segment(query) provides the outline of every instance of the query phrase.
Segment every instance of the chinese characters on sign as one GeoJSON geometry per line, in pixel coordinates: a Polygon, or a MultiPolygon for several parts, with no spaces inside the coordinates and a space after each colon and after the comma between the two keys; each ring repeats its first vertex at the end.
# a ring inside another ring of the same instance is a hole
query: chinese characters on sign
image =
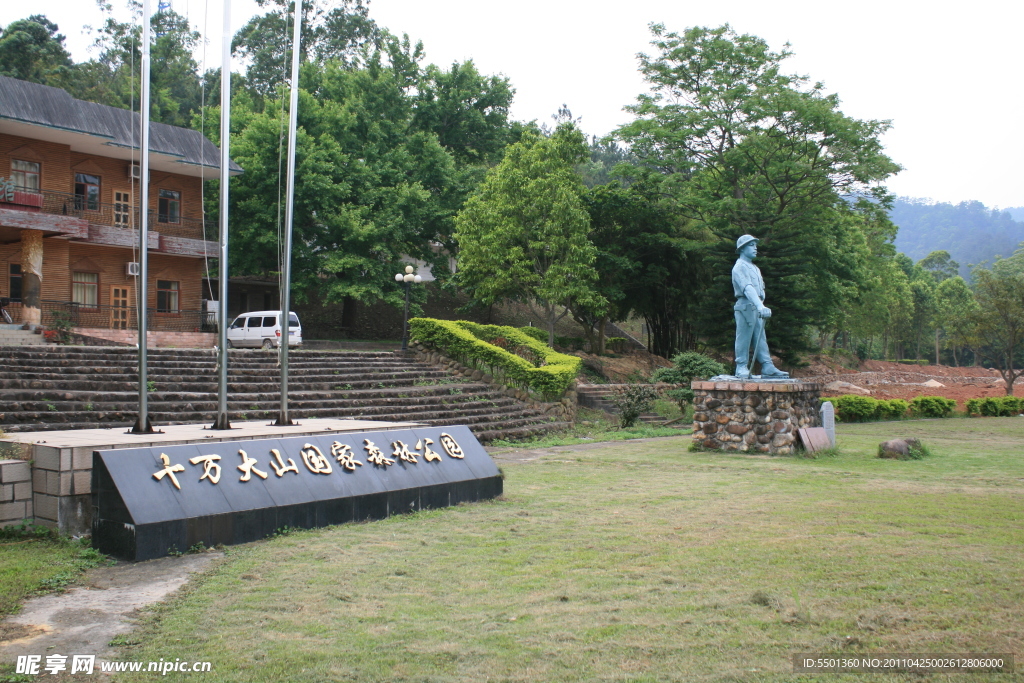
{"type": "MultiPolygon", "coordinates": [[[[420,456],[427,462],[442,462],[442,456],[430,447],[435,442],[429,438],[420,438],[413,447],[400,440],[391,443],[392,453],[390,459],[372,440],[363,439],[366,459],[370,464],[383,468],[394,465],[397,460],[411,464],[418,464],[420,456]]],[[[305,466],[312,474],[331,475],[334,471],[329,458],[314,444],[307,443],[298,451],[305,466]]],[[[222,477],[221,454],[207,454],[189,458],[188,462],[194,466],[202,466],[202,473],[198,478],[216,486],[222,477]]],[[[330,449],[330,455],[344,472],[355,472],[357,467],[362,467],[364,462],[354,459],[356,455],[351,446],[334,441],[330,449]]],[[[258,468],[259,462],[257,458],[249,456],[245,450],[239,449],[238,454],[243,462],[236,467],[242,473],[238,481],[249,482],[253,474],[265,481],[268,477],[268,473],[258,468]]],[[[278,449],[270,449],[268,461],[278,479],[288,473],[300,474],[294,458],[285,458],[278,449]]],[[[175,474],[187,471],[182,463],[172,464],[169,456],[161,452],[160,457],[163,467],[152,475],[158,482],[167,477],[172,485],[180,491],[181,487],[175,474]]],[[[450,434],[440,433],[440,446],[448,456],[455,459],[464,459],[463,449],[450,434]]]]}

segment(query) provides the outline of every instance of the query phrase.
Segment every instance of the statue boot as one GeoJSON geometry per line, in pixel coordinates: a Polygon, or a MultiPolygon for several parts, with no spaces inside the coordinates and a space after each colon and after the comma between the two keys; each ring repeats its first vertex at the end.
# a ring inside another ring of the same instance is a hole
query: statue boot
{"type": "Polygon", "coordinates": [[[761,377],[777,379],[787,379],[790,377],[789,373],[778,369],[771,362],[766,364],[762,364],[762,368],[761,377]]]}
{"type": "Polygon", "coordinates": [[[734,376],[739,379],[749,379],[751,376],[750,371],[747,365],[743,364],[737,364],[735,374],[734,376]]]}

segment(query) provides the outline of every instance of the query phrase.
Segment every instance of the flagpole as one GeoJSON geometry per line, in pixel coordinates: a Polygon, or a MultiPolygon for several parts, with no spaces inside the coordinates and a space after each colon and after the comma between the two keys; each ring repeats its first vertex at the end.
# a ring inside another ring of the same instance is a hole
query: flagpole
{"type": "Polygon", "coordinates": [[[295,0],[293,27],[290,102],[289,111],[288,157],[287,166],[285,237],[281,297],[281,345],[280,349],[281,387],[280,412],[275,424],[281,426],[293,424],[288,411],[288,357],[290,337],[290,295],[291,259],[294,213],[295,164],[297,128],[301,26],[301,0],[295,0]]]}
{"type": "Polygon", "coordinates": [[[218,268],[219,291],[218,312],[218,413],[213,429],[231,429],[228,413],[227,392],[228,368],[227,330],[228,276],[228,254],[230,142],[231,48],[230,0],[223,0],[222,56],[221,71],[220,173],[219,221],[220,249],[218,268]]]}
{"type": "Polygon", "coordinates": [[[149,180],[150,97],[151,59],[150,46],[151,34],[150,11],[150,0],[143,0],[140,111],[141,141],[141,185],[139,239],[140,276],[138,316],[139,378],[139,413],[137,421],[130,433],[139,434],[150,434],[154,432],[148,413],[148,365],[147,342],[148,308],[148,236],[149,180]]]}

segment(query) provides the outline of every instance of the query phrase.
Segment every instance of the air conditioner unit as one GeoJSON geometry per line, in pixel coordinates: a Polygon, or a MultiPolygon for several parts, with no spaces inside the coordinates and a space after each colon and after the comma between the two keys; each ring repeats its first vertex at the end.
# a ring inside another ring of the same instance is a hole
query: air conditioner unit
{"type": "Polygon", "coordinates": [[[141,180],[141,166],[136,163],[131,163],[129,174],[131,179],[141,180]]]}
{"type": "Polygon", "coordinates": [[[137,262],[127,262],[126,265],[126,276],[139,276],[141,273],[140,264],[137,262]]]}

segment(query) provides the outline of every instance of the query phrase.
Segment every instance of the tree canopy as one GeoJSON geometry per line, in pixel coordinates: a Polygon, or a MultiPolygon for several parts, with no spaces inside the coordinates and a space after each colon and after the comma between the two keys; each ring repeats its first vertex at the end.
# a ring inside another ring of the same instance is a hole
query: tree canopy
{"type": "Polygon", "coordinates": [[[878,218],[868,200],[887,201],[886,192],[877,184],[900,168],[884,154],[880,137],[890,123],[849,118],[840,112],[838,96],[824,94],[821,83],[809,84],[808,77],[783,74],[782,62],[790,52],[773,52],[760,37],[738,34],[727,25],[716,28],[692,27],[680,34],[653,24],[655,56],[640,55],[641,69],[652,90],[628,108],[638,118],[615,131],[618,138],[628,143],[641,166],[657,171],[665,193],[684,217],[698,222],[714,235],[706,256],[716,275],[705,293],[705,332],[724,346],[731,329],[729,266],[735,258],[735,239],[749,233],[762,240],[764,256],[759,259],[773,307],[772,348],[788,360],[807,346],[807,326],[825,324],[835,297],[820,297],[820,291],[856,286],[856,254],[849,251],[859,241],[844,234],[878,218]],[[847,200],[857,194],[861,201],[847,200]]]}
{"type": "Polygon", "coordinates": [[[571,123],[562,123],[550,138],[531,131],[507,150],[503,159],[486,177],[477,192],[470,197],[457,217],[455,237],[459,246],[459,270],[456,280],[480,302],[489,303],[504,299],[522,299],[543,309],[542,319],[547,321],[550,345],[554,343],[554,324],[565,312],[559,313],[559,307],[601,309],[607,302],[594,290],[596,249],[588,237],[590,225],[583,199],[584,187],[575,167],[588,156],[583,134],[571,123]]]}

